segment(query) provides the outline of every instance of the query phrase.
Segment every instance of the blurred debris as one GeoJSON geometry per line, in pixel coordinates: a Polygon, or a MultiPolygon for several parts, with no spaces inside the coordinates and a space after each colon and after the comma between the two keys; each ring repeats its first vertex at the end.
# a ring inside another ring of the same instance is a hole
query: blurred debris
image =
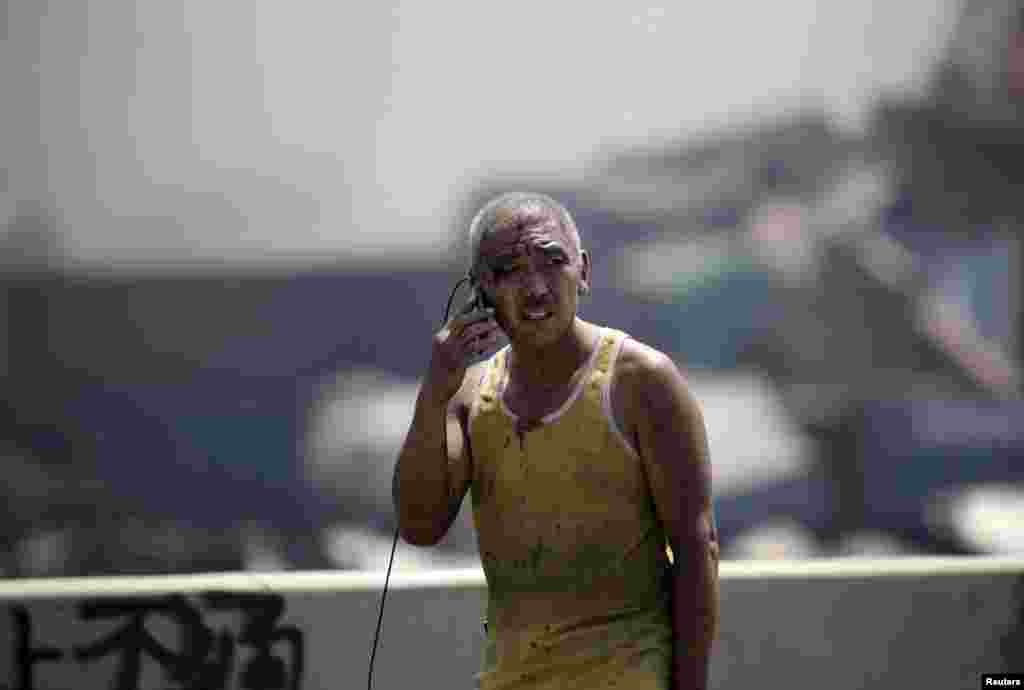
{"type": "Polygon", "coordinates": [[[394,466],[413,415],[419,385],[381,370],[361,369],[339,374],[320,388],[319,398],[310,414],[306,446],[306,468],[311,481],[350,500],[371,499],[373,509],[385,513],[391,511],[391,485],[394,466]]]}
{"type": "MultiPolygon", "coordinates": [[[[0,200],[0,286],[3,459],[9,475],[3,497],[5,574],[110,574],[228,569],[381,568],[392,545],[391,475],[413,409],[417,384],[450,287],[466,268],[464,232],[470,214],[496,192],[528,187],[553,194],[572,210],[593,261],[594,297],[581,305],[584,318],[620,329],[669,353],[686,372],[705,411],[714,465],[716,504],[727,553],[735,557],[794,557],[936,551],[1019,552],[1019,488],[1011,488],[1022,428],[1024,213],[1024,12],[1018,0],[968,1],[942,64],[920,97],[890,96],[878,104],[865,134],[845,132],[824,110],[803,112],[610,155],[588,167],[576,180],[520,173],[479,180],[454,209],[450,259],[431,268],[327,262],[225,266],[215,261],[111,267],[63,264],[57,214],[45,203],[7,193],[0,200]]],[[[157,217],[123,216],[114,231],[165,233],[214,219],[230,234],[246,224],[235,202],[276,201],[263,226],[315,225],[319,211],[310,194],[274,178],[222,171],[189,189],[152,188],[157,217]]],[[[476,547],[467,507],[437,550],[398,549],[407,568],[470,559],[476,547]]],[[[289,165],[323,193],[338,159],[296,155],[289,165]]],[[[71,214],[68,223],[96,222],[71,214]]]]}
{"type": "Polygon", "coordinates": [[[931,506],[930,519],[936,529],[950,532],[972,552],[982,554],[1024,554],[1024,484],[989,483],[964,487],[938,497],[931,506]]]}
{"type": "MultiPolygon", "coordinates": [[[[346,569],[373,570],[387,570],[394,542],[392,534],[387,536],[365,528],[338,525],[325,530],[324,539],[327,551],[335,567],[346,569]]],[[[396,570],[425,570],[443,568],[471,568],[481,566],[477,554],[456,554],[435,548],[420,548],[401,542],[396,549],[392,568],[396,570]]]]}
{"type": "Polygon", "coordinates": [[[21,576],[34,577],[55,577],[68,573],[72,548],[72,532],[66,528],[58,530],[33,530],[23,536],[17,545],[16,558],[18,571],[21,576]]]}
{"type": "Polygon", "coordinates": [[[750,559],[759,560],[806,559],[823,556],[825,552],[812,533],[797,522],[782,520],[765,523],[737,536],[723,549],[722,558],[728,560],[750,559]]]}
{"type": "Polygon", "coordinates": [[[850,533],[841,538],[833,555],[848,558],[880,558],[905,556],[915,554],[915,550],[900,539],[882,531],[861,530],[850,533]]]}
{"type": "Polygon", "coordinates": [[[764,377],[740,372],[715,374],[696,370],[684,370],[692,393],[700,403],[708,436],[709,447],[714,468],[714,490],[717,495],[740,494],[771,482],[805,476],[814,462],[813,447],[788,416],[777,394],[764,377]]]}

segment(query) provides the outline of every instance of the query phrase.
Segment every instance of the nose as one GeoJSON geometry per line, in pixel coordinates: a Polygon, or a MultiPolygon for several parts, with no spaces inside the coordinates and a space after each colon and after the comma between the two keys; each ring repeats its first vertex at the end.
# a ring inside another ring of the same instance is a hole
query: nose
{"type": "Polygon", "coordinates": [[[533,300],[548,295],[549,289],[543,274],[539,271],[536,271],[531,268],[524,277],[525,281],[525,287],[528,294],[533,300]]]}

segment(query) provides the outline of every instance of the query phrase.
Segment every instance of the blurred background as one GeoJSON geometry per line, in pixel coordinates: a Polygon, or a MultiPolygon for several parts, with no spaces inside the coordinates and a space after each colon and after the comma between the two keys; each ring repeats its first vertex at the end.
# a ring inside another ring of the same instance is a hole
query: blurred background
{"type": "MultiPolygon", "coordinates": [[[[375,3],[95,0],[6,0],[0,16],[0,458],[0,575],[7,577],[386,567],[395,525],[389,482],[449,290],[466,269],[464,233],[472,213],[492,194],[516,188],[548,192],[574,212],[594,263],[594,289],[580,316],[621,329],[673,356],[690,380],[709,428],[719,529],[726,559],[1024,552],[1024,402],[1021,398],[1024,186],[1024,3],[1007,0],[803,1],[767,4],[448,3],[444,12],[406,0],[375,3]]],[[[478,564],[468,501],[455,528],[432,550],[399,545],[396,569],[478,564]]]]}

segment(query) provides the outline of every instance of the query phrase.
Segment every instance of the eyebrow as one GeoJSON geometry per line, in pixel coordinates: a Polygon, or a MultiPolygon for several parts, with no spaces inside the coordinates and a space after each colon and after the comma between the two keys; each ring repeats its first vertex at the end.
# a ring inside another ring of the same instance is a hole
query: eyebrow
{"type": "Polygon", "coordinates": [[[550,240],[539,245],[539,249],[546,254],[556,254],[564,256],[567,256],[567,252],[560,242],[550,240]]]}
{"type": "MultiPolygon", "coordinates": [[[[523,252],[509,252],[485,259],[486,264],[492,269],[499,268],[504,268],[513,264],[523,256],[523,252]]],[[[568,254],[560,242],[554,240],[550,240],[537,245],[539,250],[547,255],[555,255],[564,257],[568,257],[568,254]]]]}

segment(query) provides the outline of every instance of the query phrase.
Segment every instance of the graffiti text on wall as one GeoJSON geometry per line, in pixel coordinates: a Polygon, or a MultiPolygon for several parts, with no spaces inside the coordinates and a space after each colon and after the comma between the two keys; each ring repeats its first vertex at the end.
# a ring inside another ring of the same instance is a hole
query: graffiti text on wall
{"type": "Polygon", "coordinates": [[[0,690],[37,690],[37,671],[48,664],[69,663],[86,666],[103,659],[115,658],[116,668],[108,686],[111,690],[146,690],[140,686],[144,666],[154,664],[160,669],[166,684],[160,690],[301,690],[304,662],[304,637],[297,627],[280,624],[286,603],[280,595],[265,593],[207,592],[197,596],[198,604],[181,594],[133,597],[101,597],[79,601],[75,610],[80,622],[104,621],[119,623],[119,627],[95,639],[85,640],[63,649],[36,639],[32,618],[26,606],[16,605],[9,608],[13,634],[11,685],[0,685],[0,690]],[[205,618],[213,612],[237,614],[238,626],[213,628],[205,618]],[[160,619],[174,627],[173,644],[152,633],[146,622],[160,619]]]}

